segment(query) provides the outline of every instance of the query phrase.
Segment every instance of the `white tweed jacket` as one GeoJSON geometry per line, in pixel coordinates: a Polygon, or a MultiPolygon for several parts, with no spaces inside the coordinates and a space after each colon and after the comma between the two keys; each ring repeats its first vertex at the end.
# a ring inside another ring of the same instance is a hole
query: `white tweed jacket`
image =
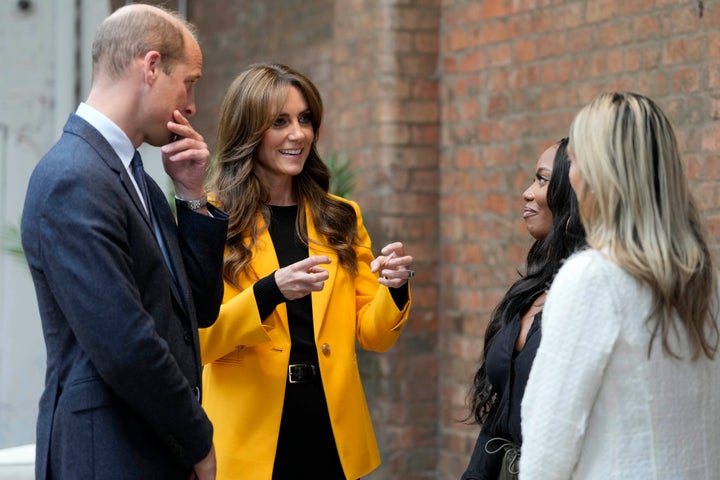
{"type": "Polygon", "coordinates": [[[664,354],[658,338],[648,359],[648,346],[651,333],[646,321],[652,294],[600,251],[586,250],[572,256],[561,269],[551,287],[543,313],[542,338],[522,402],[522,427],[523,437],[520,480],[568,479],[637,480],[701,480],[720,479],[720,359],[691,361],[683,329],[670,341],[673,348],[685,358],[681,361],[664,354]]]}

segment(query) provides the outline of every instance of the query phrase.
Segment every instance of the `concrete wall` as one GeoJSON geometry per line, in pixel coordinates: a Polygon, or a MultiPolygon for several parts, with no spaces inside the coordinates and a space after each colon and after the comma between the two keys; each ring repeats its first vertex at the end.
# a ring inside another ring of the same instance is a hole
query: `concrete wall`
{"type": "Polygon", "coordinates": [[[20,2],[8,0],[0,3],[0,56],[3,60],[2,87],[0,91],[0,227],[12,235],[2,237],[0,247],[0,448],[34,442],[37,404],[42,388],[45,366],[45,351],[31,278],[24,261],[6,253],[7,248],[16,245],[27,180],[35,164],[58,137],[69,114],[77,105],[80,95],[87,92],[90,78],[89,55],[90,37],[99,21],[109,13],[109,3],[96,1],[50,0],[29,2],[29,8],[21,9],[20,2]]]}

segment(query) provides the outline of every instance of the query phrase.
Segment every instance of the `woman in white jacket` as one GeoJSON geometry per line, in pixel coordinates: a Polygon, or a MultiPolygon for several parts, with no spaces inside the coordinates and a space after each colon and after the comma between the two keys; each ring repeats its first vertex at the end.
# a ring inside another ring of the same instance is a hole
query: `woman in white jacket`
{"type": "Polygon", "coordinates": [[[520,464],[520,479],[688,479],[720,479],[720,379],[717,274],[700,214],[693,198],[672,127],[660,108],[650,99],[634,93],[607,93],[601,95],[577,114],[570,131],[570,180],[580,202],[580,211],[590,248],[571,257],[559,272],[549,292],[543,318],[543,335],[522,402],[523,453],[520,464]]]}

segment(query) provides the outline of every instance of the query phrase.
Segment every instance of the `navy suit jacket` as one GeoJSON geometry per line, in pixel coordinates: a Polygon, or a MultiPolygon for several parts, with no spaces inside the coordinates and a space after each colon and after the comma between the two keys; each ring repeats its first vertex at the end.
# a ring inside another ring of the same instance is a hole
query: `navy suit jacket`
{"type": "Polygon", "coordinates": [[[213,324],[222,299],[222,258],[227,229],[227,214],[210,206],[214,218],[178,208],[177,223],[160,187],[146,175],[154,214],[159,221],[179,285],[174,285],[138,195],[122,162],[100,132],[74,113],[66,124],[62,137],[36,166],[29,183],[22,219],[22,242],[36,289],[47,353],[45,389],[38,405],[36,479],[187,479],[193,465],[210,452],[213,428],[198,401],[201,373],[197,328],[213,324]]]}

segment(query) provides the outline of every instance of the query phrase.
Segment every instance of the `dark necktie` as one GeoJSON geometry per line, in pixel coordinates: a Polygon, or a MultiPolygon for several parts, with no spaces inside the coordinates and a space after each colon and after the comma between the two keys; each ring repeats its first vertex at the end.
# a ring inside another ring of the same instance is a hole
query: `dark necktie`
{"type": "Polygon", "coordinates": [[[162,233],[156,220],[151,205],[148,188],[145,178],[145,173],[141,157],[137,149],[131,162],[132,173],[142,195],[154,233],[156,239],[165,261],[166,265],[176,287],[178,286],[174,271],[163,237],[162,233]]]}

